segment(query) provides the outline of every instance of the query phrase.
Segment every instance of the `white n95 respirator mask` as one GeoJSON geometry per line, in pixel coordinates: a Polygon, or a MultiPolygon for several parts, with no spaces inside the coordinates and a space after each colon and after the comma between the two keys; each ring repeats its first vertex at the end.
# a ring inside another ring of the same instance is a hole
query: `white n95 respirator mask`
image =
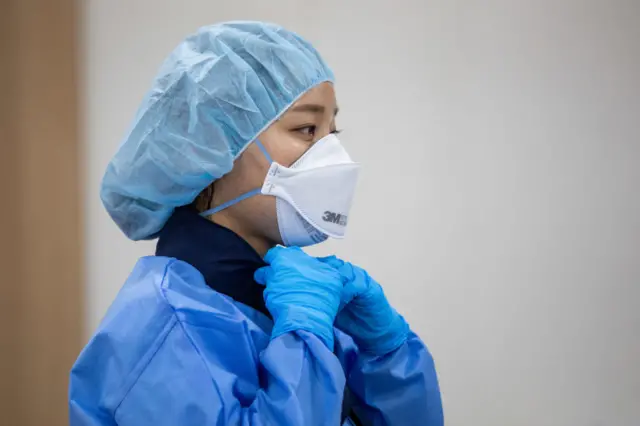
{"type": "Polygon", "coordinates": [[[201,214],[206,216],[216,213],[240,201],[257,194],[276,196],[277,219],[283,245],[303,247],[323,242],[329,237],[336,238],[344,238],[360,165],[353,162],[337,137],[332,133],[318,141],[310,148],[293,164],[289,168],[273,161],[263,145],[257,139],[255,142],[271,164],[262,187],[201,214]]]}

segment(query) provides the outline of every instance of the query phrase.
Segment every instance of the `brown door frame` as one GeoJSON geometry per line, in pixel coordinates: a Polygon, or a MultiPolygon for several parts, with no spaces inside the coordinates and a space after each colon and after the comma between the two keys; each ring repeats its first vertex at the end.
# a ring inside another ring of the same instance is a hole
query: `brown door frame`
{"type": "Polygon", "coordinates": [[[74,0],[2,0],[0,6],[0,111],[0,402],[0,424],[11,426],[46,426],[67,425],[67,394],[69,370],[82,344],[83,305],[82,188],[78,108],[78,36],[79,3],[74,0]]]}

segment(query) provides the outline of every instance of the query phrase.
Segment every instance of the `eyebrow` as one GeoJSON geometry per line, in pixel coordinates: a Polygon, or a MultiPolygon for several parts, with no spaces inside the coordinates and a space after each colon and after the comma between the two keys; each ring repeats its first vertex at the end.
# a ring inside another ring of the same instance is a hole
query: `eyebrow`
{"type": "MultiPolygon", "coordinates": [[[[305,104],[297,106],[296,106],[291,109],[291,111],[296,112],[308,112],[313,113],[320,114],[324,113],[326,109],[323,105],[317,104],[305,104]]],[[[336,107],[334,111],[334,115],[337,115],[340,109],[336,107]]]]}

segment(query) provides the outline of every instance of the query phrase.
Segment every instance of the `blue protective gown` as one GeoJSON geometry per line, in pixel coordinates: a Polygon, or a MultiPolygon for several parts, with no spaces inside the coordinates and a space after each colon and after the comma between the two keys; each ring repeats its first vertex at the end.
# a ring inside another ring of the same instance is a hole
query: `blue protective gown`
{"type": "MultiPolygon", "coordinates": [[[[350,336],[336,330],[336,350],[333,354],[314,334],[302,331],[286,334],[270,341],[271,322],[253,282],[253,272],[264,263],[248,244],[230,231],[209,222],[188,209],[178,209],[161,234],[156,256],[140,259],[93,337],[79,357],[71,372],[70,393],[70,421],[72,426],[87,425],[155,426],[170,425],[339,425],[348,413],[362,425],[410,425],[437,426],[443,424],[442,406],[433,360],[426,347],[414,333],[399,349],[381,358],[359,353],[350,336]]],[[[354,424],[350,418],[345,418],[344,425],[354,424]]]]}

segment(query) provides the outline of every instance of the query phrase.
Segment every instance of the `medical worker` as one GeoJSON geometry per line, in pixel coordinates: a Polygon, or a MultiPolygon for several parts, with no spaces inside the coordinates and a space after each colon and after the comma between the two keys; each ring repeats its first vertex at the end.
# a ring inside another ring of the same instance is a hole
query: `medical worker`
{"type": "Polygon", "coordinates": [[[96,332],[72,368],[70,390],[71,426],[217,425],[443,425],[443,413],[433,359],[425,346],[388,302],[380,286],[365,270],[335,257],[315,259],[298,248],[344,236],[359,168],[338,139],[335,120],[337,109],[332,72],[308,42],[279,26],[255,22],[232,22],[202,28],[179,45],[162,66],[125,139],[108,166],[102,185],[101,199],[116,225],[132,240],[158,239],[156,255],[140,259],[96,332]]]}

